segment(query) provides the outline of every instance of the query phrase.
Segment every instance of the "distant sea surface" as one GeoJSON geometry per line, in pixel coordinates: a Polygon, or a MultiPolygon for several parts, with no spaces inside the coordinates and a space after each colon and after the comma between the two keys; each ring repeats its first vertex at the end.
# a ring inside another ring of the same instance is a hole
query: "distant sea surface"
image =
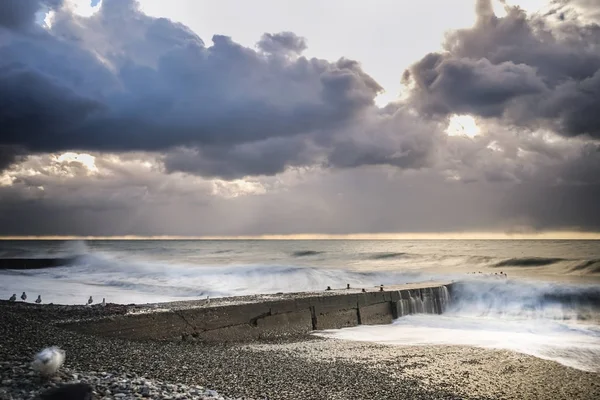
{"type": "Polygon", "coordinates": [[[0,270],[0,296],[7,298],[13,293],[27,292],[32,296],[42,295],[44,302],[71,304],[85,302],[89,296],[117,303],[141,303],[253,294],[322,290],[329,286],[342,289],[348,283],[356,287],[364,287],[434,280],[453,280],[465,278],[472,272],[486,274],[507,273],[509,278],[518,276],[536,280],[600,284],[600,241],[498,240],[485,241],[467,240],[364,241],[358,240],[282,241],[250,240],[124,241],[0,241],[0,258],[72,258],[67,265],[35,270],[0,270]]]}
{"type": "Polygon", "coordinates": [[[400,318],[390,325],[357,327],[316,333],[327,337],[399,345],[462,345],[511,350],[551,360],[582,370],[600,372],[600,241],[504,240],[424,240],[372,241],[350,240],[298,241],[233,240],[207,241],[137,241],[0,241],[0,259],[68,258],[68,261],[49,268],[33,269],[0,269],[0,296],[5,299],[26,291],[31,302],[40,294],[44,303],[84,304],[90,295],[99,303],[103,298],[112,303],[149,303],[241,295],[324,290],[327,286],[342,289],[348,284],[355,288],[429,281],[455,281],[452,305],[443,315],[412,315],[400,318]]]}

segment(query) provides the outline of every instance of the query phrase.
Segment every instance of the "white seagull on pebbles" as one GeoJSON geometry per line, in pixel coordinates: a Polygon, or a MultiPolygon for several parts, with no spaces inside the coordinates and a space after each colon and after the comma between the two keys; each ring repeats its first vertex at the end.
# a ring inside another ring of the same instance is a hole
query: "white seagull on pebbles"
{"type": "Polygon", "coordinates": [[[55,374],[63,364],[65,359],[65,351],[57,347],[53,346],[53,347],[46,348],[41,351],[35,355],[34,359],[31,365],[33,369],[40,373],[41,375],[46,377],[55,374]]]}

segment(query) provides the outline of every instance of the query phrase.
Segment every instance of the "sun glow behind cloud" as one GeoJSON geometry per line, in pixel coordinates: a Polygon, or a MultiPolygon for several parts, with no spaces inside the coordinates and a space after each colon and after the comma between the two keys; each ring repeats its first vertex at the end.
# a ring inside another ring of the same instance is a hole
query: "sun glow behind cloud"
{"type": "Polygon", "coordinates": [[[88,171],[93,172],[97,172],[98,170],[95,163],[95,157],[89,154],[83,153],[66,152],[58,156],[56,159],[59,163],[65,163],[67,164],[73,162],[79,163],[83,165],[88,171]]]}
{"type": "Polygon", "coordinates": [[[472,138],[481,134],[481,130],[477,124],[475,118],[469,115],[455,115],[450,118],[448,128],[447,126],[446,133],[450,136],[466,136],[472,138]]]}

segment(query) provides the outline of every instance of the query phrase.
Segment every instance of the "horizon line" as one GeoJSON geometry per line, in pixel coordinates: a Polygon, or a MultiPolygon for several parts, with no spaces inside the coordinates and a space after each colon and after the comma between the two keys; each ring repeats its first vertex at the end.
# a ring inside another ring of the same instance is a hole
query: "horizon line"
{"type": "Polygon", "coordinates": [[[600,232],[558,231],[547,231],[543,232],[518,233],[496,232],[440,232],[418,233],[381,233],[323,234],[312,233],[296,234],[235,235],[201,235],[197,236],[173,235],[10,235],[0,236],[0,240],[537,240],[600,240],[600,232]]]}

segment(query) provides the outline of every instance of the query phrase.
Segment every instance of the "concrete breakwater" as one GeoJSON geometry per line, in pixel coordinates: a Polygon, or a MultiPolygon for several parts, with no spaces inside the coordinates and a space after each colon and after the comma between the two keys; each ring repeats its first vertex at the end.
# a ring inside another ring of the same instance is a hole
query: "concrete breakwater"
{"type": "Polygon", "coordinates": [[[335,329],[360,325],[389,324],[392,320],[405,315],[419,313],[442,314],[451,300],[452,284],[413,284],[387,288],[383,290],[371,289],[364,292],[352,289],[328,291],[324,293],[301,293],[276,296],[257,296],[237,302],[234,298],[224,301],[196,301],[160,304],[142,307],[125,315],[82,321],[70,322],[61,324],[64,328],[88,334],[139,340],[192,340],[212,342],[237,342],[303,335],[315,330],[335,329]]]}

